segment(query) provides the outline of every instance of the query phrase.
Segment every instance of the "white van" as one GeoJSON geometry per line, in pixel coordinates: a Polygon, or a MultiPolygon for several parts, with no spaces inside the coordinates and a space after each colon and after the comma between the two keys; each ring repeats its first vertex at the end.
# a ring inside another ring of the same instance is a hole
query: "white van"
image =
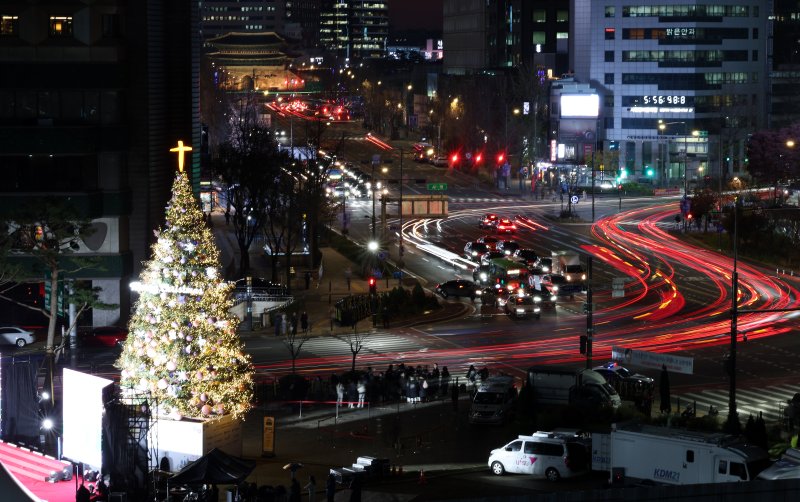
{"type": "Polygon", "coordinates": [[[515,440],[502,447],[491,451],[488,464],[492,472],[496,475],[502,475],[506,473],[515,473],[528,474],[538,477],[544,477],[551,481],[556,481],[563,477],[573,477],[588,472],[590,459],[588,442],[583,437],[576,434],[552,432],[537,432],[530,436],[521,435],[515,440]]]}
{"type": "Polygon", "coordinates": [[[473,399],[468,416],[469,424],[502,424],[513,416],[515,406],[518,393],[514,385],[514,377],[505,375],[491,376],[481,383],[473,399]]]}
{"type": "Polygon", "coordinates": [[[785,452],[775,463],[761,472],[757,477],[760,479],[770,480],[785,479],[800,479],[800,449],[796,448],[788,448],[785,452]]]}

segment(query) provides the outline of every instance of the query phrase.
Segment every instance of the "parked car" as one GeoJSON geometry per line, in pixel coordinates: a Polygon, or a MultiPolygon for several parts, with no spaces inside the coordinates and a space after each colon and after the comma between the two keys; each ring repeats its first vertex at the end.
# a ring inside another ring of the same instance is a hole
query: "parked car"
{"type": "Polygon", "coordinates": [[[0,343],[7,345],[15,345],[20,348],[24,347],[35,342],[35,336],[33,332],[16,326],[6,326],[4,327],[0,327],[0,343]]]}
{"type": "Polygon", "coordinates": [[[85,347],[115,347],[121,345],[127,339],[128,329],[112,326],[105,326],[103,327],[96,327],[78,334],[78,345],[85,347]]]}
{"type": "Polygon", "coordinates": [[[484,215],[479,222],[479,228],[494,228],[499,220],[498,215],[493,213],[488,213],[484,215]]]}
{"type": "Polygon", "coordinates": [[[438,284],[435,289],[435,292],[446,298],[451,296],[458,297],[465,297],[474,300],[477,295],[478,286],[474,282],[467,280],[457,279],[438,284]]]}
{"type": "Polygon", "coordinates": [[[486,244],[478,242],[468,242],[464,248],[464,256],[469,260],[479,260],[482,255],[489,251],[489,248],[486,244]]]}
{"type": "Polygon", "coordinates": [[[552,481],[557,481],[562,478],[577,476],[588,472],[591,458],[589,444],[580,436],[575,434],[552,432],[537,432],[529,436],[521,435],[515,440],[502,447],[491,451],[488,464],[493,474],[500,475],[507,473],[516,473],[527,474],[552,481]]]}
{"type": "Polygon", "coordinates": [[[612,386],[619,390],[620,384],[623,382],[652,385],[653,383],[653,378],[640,374],[634,372],[622,366],[615,362],[610,362],[592,369],[601,374],[612,386]]]}
{"type": "Polygon", "coordinates": [[[519,318],[534,317],[539,320],[541,316],[541,298],[528,295],[513,295],[508,298],[508,300],[505,304],[505,313],[511,316],[519,318]]]}

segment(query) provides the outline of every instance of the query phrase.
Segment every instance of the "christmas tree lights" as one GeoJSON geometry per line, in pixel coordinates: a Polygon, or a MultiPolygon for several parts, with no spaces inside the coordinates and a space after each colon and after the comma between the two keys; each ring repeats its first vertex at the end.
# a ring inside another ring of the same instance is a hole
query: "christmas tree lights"
{"type": "Polygon", "coordinates": [[[213,417],[229,414],[239,417],[249,409],[253,390],[251,363],[237,334],[238,320],[231,312],[233,285],[221,280],[219,253],[184,173],[179,171],[174,182],[172,199],[166,209],[166,225],[156,234],[157,240],[152,249],[152,257],[145,265],[139,281],[130,285],[140,293],[129,327],[129,334],[117,363],[121,373],[120,385],[123,394],[138,395],[149,392],[157,406],[157,414],[175,419],[213,417]]]}

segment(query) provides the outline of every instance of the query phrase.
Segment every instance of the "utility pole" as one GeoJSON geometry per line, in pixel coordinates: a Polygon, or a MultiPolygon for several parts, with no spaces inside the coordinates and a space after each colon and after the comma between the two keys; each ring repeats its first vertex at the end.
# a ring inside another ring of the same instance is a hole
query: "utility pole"
{"type": "Polygon", "coordinates": [[[399,258],[397,264],[400,269],[398,281],[401,286],[402,284],[402,277],[404,264],[403,227],[403,186],[404,182],[403,175],[403,151],[401,148],[400,153],[400,169],[399,192],[399,200],[398,204],[399,218],[399,245],[398,254],[399,258]]]}
{"type": "Polygon", "coordinates": [[[587,338],[586,347],[586,368],[590,369],[592,365],[592,347],[594,330],[593,325],[593,315],[592,290],[591,286],[592,274],[592,256],[587,256],[587,278],[586,311],[587,321],[586,334],[587,338]]]}
{"type": "Polygon", "coordinates": [[[729,373],[729,403],[728,426],[738,422],[738,417],[736,399],[736,358],[738,327],[738,279],[737,260],[738,220],[738,207],[739,201],[737,196],[734,200],[734,204],[733,263],[733,269],[731,277],[731,315],[730,338],[730,350],[728,363],[729,373]]]}

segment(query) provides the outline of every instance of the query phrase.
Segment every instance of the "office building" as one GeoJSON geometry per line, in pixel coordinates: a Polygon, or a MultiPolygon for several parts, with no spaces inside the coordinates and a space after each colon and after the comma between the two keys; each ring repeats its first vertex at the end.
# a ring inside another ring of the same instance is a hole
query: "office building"
{"type": "Polygon", "coordinates": [[[642,0],[635,2],[616,0],[605,1],[571,0],[570,51],[576,81],[589,83],[601,96],[601,136],[607,148],[619,147],[620,166],[630,178],[645,178],[651,169],[656,183],[690,189],[705,182],[705,176],[729,178],[745,174],[745,147],[748,134],[767,125],[768,96],[770,63],[771,3],[753,0],[722,0],[711,3],[682,0],[669,2],[642,0]]]}
{"type": "MultiPolygon", "coordinates": [[[[162,223],[176,167],[175,155],[169,151],[180,139],[189,145],[200,145],[198,72],[199,58],[198,2],[187,0],[127,2],[120,0],[43,3],[35,0],[10,0],[0,6],[1,33],[0,42],[0,124],[0,208],[7,210],[49,195],[70,199],[92,221],[95,233],[76,253],[97,258],[101,266],[80,271],[75,277],[101,289],[101,301],[119,306],[113,310],[94,310],[90,322],[95,325],[125,324],[131,307],[130,281],[137,276],[154,240],[154,232],[162,223]]],[[[195,189],[199,189],[199,148],[186,160],[195,189]]],[[[30,277],[30,281],[43,281],[45,277],[30,277]]]]}

